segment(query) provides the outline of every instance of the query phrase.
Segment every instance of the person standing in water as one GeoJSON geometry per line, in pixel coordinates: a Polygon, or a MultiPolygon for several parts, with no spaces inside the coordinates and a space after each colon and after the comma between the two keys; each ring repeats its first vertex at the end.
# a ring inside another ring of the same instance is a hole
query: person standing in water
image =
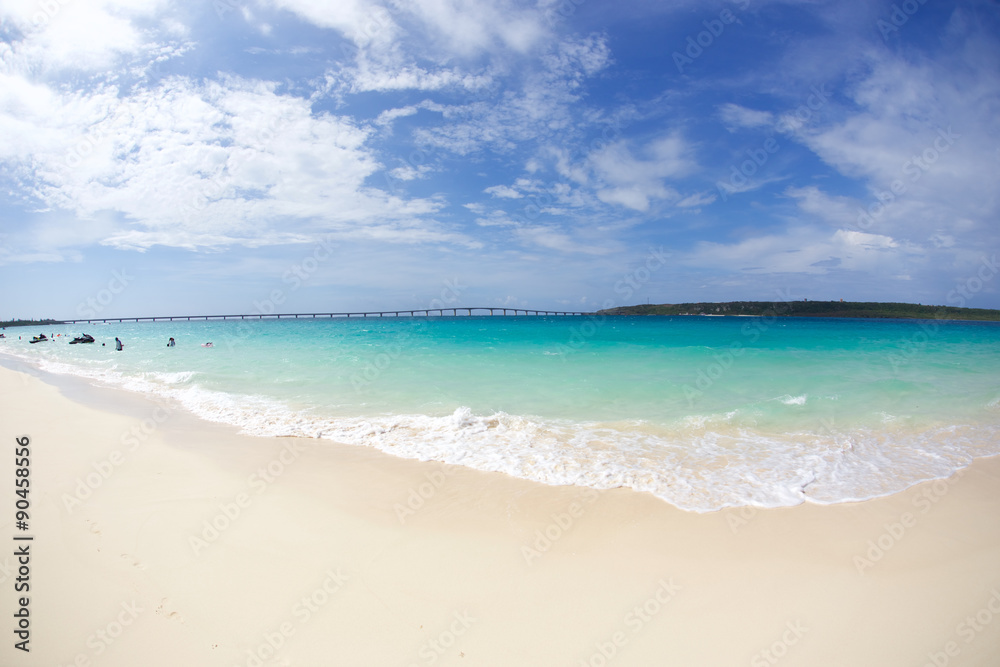
{"type": "Polygon", "coordinates": [[[116,351],[122,351],[123,349],[123,345],[119,338],[117,337],[115,338],[116,344],[116,351]]]}
{"type": "Polygon", "coordinates": [[[174,347],[175,345],[175,341],[173,337],[170,337],[168,343],[167,342],[167,347],[174,347]]]}

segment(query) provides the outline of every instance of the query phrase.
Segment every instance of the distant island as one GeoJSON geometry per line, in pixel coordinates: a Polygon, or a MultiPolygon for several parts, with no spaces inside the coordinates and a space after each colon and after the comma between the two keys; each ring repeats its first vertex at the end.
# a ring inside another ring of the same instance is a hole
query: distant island
{"type": "Polygon", "coordinates": [[[4,328],[8,327],[25,326],[50,325],[58,324],[62,323],[60,321],[51,319],[33,320],[28,320],[14,319],[16,320],[0,321],[0,327],[4,328]]]}
{"type": "Polygon", "coordinates": [[[990,321],[1000,321],[1000,310],[936,306],[902,303],[825,301],[804,301],[771,302],[743,301],[713,303],[645,304],[600,310],[597,314],[614,315],[694,315],[771,316],[851,318],[936,319],[990,321]]]}

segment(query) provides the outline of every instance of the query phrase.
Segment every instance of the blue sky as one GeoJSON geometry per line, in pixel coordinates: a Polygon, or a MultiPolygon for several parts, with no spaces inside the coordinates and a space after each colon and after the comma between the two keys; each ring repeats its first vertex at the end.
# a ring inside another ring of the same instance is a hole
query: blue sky
{"type": "Polygon", "coordinates": [[[0,0],[0,317],[72,317],[399,309],[459,305],[588,310],[614,304],[795,298],[894,301],[1000,308],[996,260],[1000,244],[1000,3],[733,0],[728,2],[395,0],[0,0]]]}

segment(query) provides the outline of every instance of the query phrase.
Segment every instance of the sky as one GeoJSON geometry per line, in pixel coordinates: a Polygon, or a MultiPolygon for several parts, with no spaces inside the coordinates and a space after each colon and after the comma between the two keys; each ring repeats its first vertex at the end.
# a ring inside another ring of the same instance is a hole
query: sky
{"type": "Polygon", "coordinates": [[[0,319],[362,311],[467,306],[584,310],[635,304],[747,300],[890,301],[1000,309],[1000,2],[852,0],[610,1],[588,0],[0,0],[0,319]]]}

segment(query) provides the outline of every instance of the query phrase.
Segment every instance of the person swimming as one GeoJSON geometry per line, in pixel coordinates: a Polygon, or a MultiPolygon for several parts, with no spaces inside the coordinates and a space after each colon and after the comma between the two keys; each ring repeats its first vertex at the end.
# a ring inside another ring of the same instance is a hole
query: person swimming
{"type": "Polygon", "coordinates": [[[170,337],[168,343],[167,342],[167,347],[174,347],[175,345],[175,339],[172,337],[170,337]]]}
{"type": "Polygon", "coordinates": [[[203,347],[214,347],[213,343],[211,342],[207,342],[202,344],[203,347]]]}

